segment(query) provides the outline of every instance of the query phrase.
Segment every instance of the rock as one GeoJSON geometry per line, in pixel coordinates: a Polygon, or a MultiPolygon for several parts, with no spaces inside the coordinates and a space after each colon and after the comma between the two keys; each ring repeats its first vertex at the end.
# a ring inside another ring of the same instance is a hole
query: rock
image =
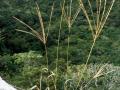
{"type": "Polygon", "coordinates": [[[0,90],[18,90],[16,89],[11,85],[9,84],[0,77],[0,90]]]}

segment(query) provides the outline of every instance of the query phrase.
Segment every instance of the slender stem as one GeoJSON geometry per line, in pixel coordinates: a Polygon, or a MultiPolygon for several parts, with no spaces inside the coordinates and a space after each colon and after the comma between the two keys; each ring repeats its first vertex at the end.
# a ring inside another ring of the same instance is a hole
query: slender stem
{"type": "MultiPolygon", "coordinates": [[[[105,16],[106,8],[107,0],[104,0],[103,12],[102,13],[99,26],[99,31],[102,25],[103,20],[105,16]]],[[[97,31],[97,33],[98,33],[98,32],[97,31]]]]}
{"type": "Polygon", "coordinates": [[[57,53],[56,66],[56,73],[57,75],[57,70],[58,68],[57,67],[58,65],[59,53],[60,39],[61,35],[60,37],[62,27],[63,15],[64,8],[65,0],[64,0],[62,8],[62,12],[60,22],[60,26],[58,36],[57,49],[57,53]]]}
{"type": "Polygon", "coordinates": [[[57,82],[57,76],[58,70],[58,66],[59,54],[60,41],[61,35],[60,36],[62,27],[63,16],[64,10],[65,0],[63,2],[62,8],[61,6],[62,12],[60,22],[60,26],[58,36],[57,48],[57,52],[56,65],[56,71],[55,84],[55,90],[57,90],[56,86],[57,82]]]}
{"type": "MultiPolygon", "coordinates": [[[[57,53],[56,66],[56,76],[55,83],[57,83],[57,79],[58,67],[59,54],[59,52],[60,40],[61,35],[60,37],[61,30],[62,18],[61,16],[60,26],[58,36],[58,42],[57,49],[57,53]]],[[[56,90],[56,89],[55,88],[55,90],[56,90]]]]}
{"type": "MultiPolygon", "coordinates": [[[[69,27],[68,37],[68,41],[67,50],[67,60],[66,64],[67,68],[66,70],[68,71],[69,61],[69,53],[70,41],[70,35],[71,27],[69,27]]],[[[66,79],[67,77],[67,72],[66,74],[66,79]]]]}
{"type": "Polygon", "coordinates": [[[60,23],[60,27],[58,35],[58,42],[57,49],[57,53],[56,66],[56,74],[58,70],[57,66],[58,66],[59,54],[59,49],[60,43],[60,39],[61,35],[60,37],[61,29],[61,24],[62,20],[60,23]]]}
{"type": "MultiPolygon", "coordinates": [[[[66,72],[67,70],[68,72],[69,60],[69,52],[70,42],[70,38],[71,26],[71,18],[72,6],[72,0],[70,0],[69,12],[68,19],[68,37],[67,42],[68,40],[67,51],[67,55],[66,68],[66,72]]],[[[66,73],[66,80],[67,78],[67,72],[66,73]]]]}
{"type": "Polygon", "coordinates": [[[90,29],[91,30],[93,39],[94,39],[94,33],[93,28],[91,22],[90,17],[89,17],[84,5],[82,0],[80,0],[79,3],[80,7],[83,11],[88,22],[90,29]]]}
{"type": "Polygon", "coordinates": [[[93,11],[91,2],[89,1],[91,0],[88,0],[89,8],[90,6],[91,15],[93,19],[93,23],[94,27],[96,24],[95,23],[95,19],[93,11]]]}
{"type": "Polygon", "coordinates": [[[96,42],[97,36],[95,34],[95,38],[91,47],[87,60],[85,65],[86,67],[90,58],[94,47],[96,42]]]}
{"type": "Polygon", "coordinates": [[[46,63],[47,69],[49,69],[48,59],[48,55],[47,48],[46,44],[44,44],[45,49],[45,53],[46,63]]]}
{"type": "Polygon", "coordinates": [[[95,37],[93,41],[92,45],[90,49],[90,51],[87,58],[85,65],[83,69],[81,77],[79,81],[78,82],[76,89],[77,90],[78,87],[81,80],[83,76],[85,71],[86,71],[88,62],[89,61],[94,47],[96,42],[97,36],[96,34],[95,37]]]}
{"type": "Polygon", "coordinates": [[[115,2],[115,0],[112,0],[110,7],[109,6],[107,13],[106,11],[106,15],[103,22],[102,21],[101,27],[98,33],[98,37],[100,35],[101,31],[102,31],[105,24],[108,18],[108,16],[109,16],[115,2]]]}
{"type": "Polygon", "coordinates": [[[41,86],[42,80],[42,74],[41,72],[40,81],[40,90],[42,90],[42,84],[41,86]]]}
{"type": "Polygon", "coordinates": [[[48,30],[46,38],[48,38],[50,30],[52,19],[54,8],[55,3],[53,1],[53,4],[51,8],[50,18],[49,19],[48,30]]]}

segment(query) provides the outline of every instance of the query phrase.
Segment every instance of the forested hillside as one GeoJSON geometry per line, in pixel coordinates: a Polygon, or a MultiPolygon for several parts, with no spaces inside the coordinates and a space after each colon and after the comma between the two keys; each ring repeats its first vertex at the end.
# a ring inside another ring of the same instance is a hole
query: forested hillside
{"type": "MultiPolygon", "coordinates": [[[[42,68],[46,68],[46,50],[43,43],[35,37],[26,33],[17,31],[16,29],[27,31],[29,32],[31,30],[13,17],[15,17],[23,21],[36,30],[40,34],[42,31],[37,14],[36,9],[36,1],[38,5],[39,5],[46,33],[49,31],[49,34],[46,41],[48,61],[49,69],[54,72],[56,67],[57,51],[58,44],[58,40],[60,25],[61,15],[62,11],[61,10],[64,0],[0,0],[0,76],[4,77],[4,79],[16,86],[23,88],[29,88],[35,85],[39,85],[39,81],[42,69],[42,68]],[[49,23],[50,19],[51,11],[54,5],[53,14],[51,20],[51,24],[49,23]]],[[[62,27],[60,32],[59,45],[59,54],[58,52],[59,57],[58,62],[59,72],[58,76],[65,73],[67,69],[66,64],[66,59],[68,43],[68,37],[70,34],[69,47],[69,61],[68,61],[70,68],[71,66],[74,72],[76,66],[81,67],[86,63],[86,60],[90,50],[93,41],[92,38],[91,31],[89,30],[89,26],[85,16],[82,10],[81,10],[74,22],[71,28],[71,32],[69,34],[67,24],[63,21],[61,25],[62,27]]],[[[113,7],[111,12],[101,33],[97,40],[92,52],[90,59],[88,63],[90,65],[99,65],[107,63],[118,69],[117,76],[118,74],[118,80],[120,80],[119,75],[120,77],[120,71],[119,67],[120,63],[120,1],[116,0],[113,7]]],[[[78,0],[73,0],[71,7],[71,16],[75,16],[74,15],[79,7],[78,0]]],[[[96,86],[92,86],[96,88],[88,89],[84,89],[87,90],[119,90],[120,88],[114,89],[104,89],[100,87],[97,89],[96,86]]],[[[58,86],[56,86],[61,88],[62,84],[60,84],[66,80],[61,78],[64,76],[60,76],[58,82],[58,86]]],[[[88,11],[88,15],[90,12],[88,2],[89,0],[84,0],[85,7],[88,11]]],[[[65,5],[66,12],[69,6],[70,0],[66,0],[65,5]]],[[[101,78],[98,86],[101,85],[105,85],[105,82],[101,82],[105,78],[101,78]]],[[[89,77],[89,73],[88,72],[83,80],[85,80],[83,85],[89,77]]],[[[55,90],[53,88],[52,79],[49,83],[50,87],[51,85],[51,90],[55,90]]],[[[96,11],[94,2],[92,5],[93,11],[96,11]]],[[[44,87],[48,86],[45,83],[44,78],[42,86],[44,87]]],[[[72,71],[68,71],[71,78],[72,71]]],[[[43,77],[49,75],[44,72],[43,77]]],[[[119,85],[120,83],[119,81],[114,85],[119,85]]],[[[113,67],[108,65],[111,69],[113,67]]],[[[108,1],[108,5],[111,3],[107,0],[108,1]]],[[[107,79],[106,78],[107,83],[109,80],[107,79]]],[[[69,88],[68,90],[74,90],[69,88]]],[[[62,89],[56,89],[59,90],[64,90],[62,89]]],[[[95,0],[90,0],[91,2],[95,0]]],[[[104,3],[101,4],[104,5],[104,3]]]]}

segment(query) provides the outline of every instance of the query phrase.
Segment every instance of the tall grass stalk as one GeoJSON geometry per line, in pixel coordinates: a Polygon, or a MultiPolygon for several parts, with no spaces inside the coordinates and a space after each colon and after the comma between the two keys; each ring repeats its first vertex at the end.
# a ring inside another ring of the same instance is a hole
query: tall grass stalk
{"type": "MultiPolygon", "coordinates": [[[[68,31],[67,44],[67,61],[66,62],[67,70],[68,72],[69,60],[69,55],[70,41],[70,37],[72,25],[73,25],[81,10],[80,7],[77,8],[75,13],[72,17],[72,6],[73,0],[70,0],[69,8],[67,5],[67,10],[66,12],[64,8],[64,16],[68,27],[68,31]]],[[[66,74],[66,79],[67,77],[67,72],[66,74]]]]}
{"type": "MultiPolygon", "coordinates": [[[[67,54],[67,63],[66,61],[67,64],[66,65],[68,70],[68,64],[69,54],[68,56],[69,52],[69,42],[70,34],[70,30],[72,25],[76,19],[80,11],[80,8],[78,8],[75,14],[76,15],[74,15],[72,20],[70,20],[71,18],[71,12],[72,4],[72,0],[71,0],[69,10],[68,9],[68,5],[67,7],[67,11],[65,11],[65,0],[63,0],[63,3],[61,7],[62,14],[61,15],[60,24],[59,28],[60,26],[58,33],[59,31],[58,35],[58,39],[57,48],[57,52],[56,65],[56,80],[57,78],[58,66],[59,54],[60,40],[61,35],[60,37],[62,26],[63,19],[64,17],[66,21],[69,29],[68,28],[69,33],[68,37],[68,41],[67,54]]],[[[67,74],[66,72],[66,76],[67,78],[67,74]]]]}
{"type": "Polygon", "coordinates": [[[46,37],[44,25],[42,18],[40,9],[37,3],[36,2],[36,7],[37,5],[36,9],[39,19],[40,24],[42,31],[43,42],[45,49],[46,54],[47,67],[48,69],[48,58],[47,54],[48,55],[46,43],[46,37]]]}
{"type": "Polygon", "coordinates": [[[91,13],[93,21],[93,22],[97,22],[93,24],[96,24],[95,25],[95,27],[94,29],[94,25],[92,25],[91,20],[87,12],[87,10],[86,10],[82,0],[79,0],[79,4],[85,15],[87,19],[87,21],[89,25],[90,29],[92,33],[93,38],[93,42],[89,53],[87,58],[86,63],[83,70],[82,75],[80,78],[80,80],[78,82],[77,88],[75,89],[77,89],[81,80],[84,75],[85,70],[86,72],[88,62],[89,62],[91,55],[97,39],[100,35],[102,32],[102,31],[107,19],[108,19],[108,17],[110,14],[110,12],[112,8],[115,1],[116,0],[112,0],[111,4],[108,8],[108,10],[106,10],[107,4],[106,6],[107,1],[105,0],[104,0],[104,4],[105,3],[103,8],[104,8],[102,13],[102,17],[101,14],[101,5],[102,1],[101,0],[97,1],[99,0],[96,0],[96,4],[97,12],[96,13],[98,14],[94,17],[96,17],[96,20],[94,19],[93,10],[91,6],[92,6],[90,1],[88,0],[88,1],[90,8],[91,13]]]}
{"type": "MultiPolygon", "coordinates": [[[[67,67],[66,68],[68,69],[66,69],[68,72],[69,60],[69,53],[70,43],[70,39],[71,27],[71,17],[72,19],[71,14],[72,4],[72,0],[70,0],[69,12],[68,10],[69,14],[68,12],[68,37],[67,41],[68,39],[67,52],[67,60],[66,64],[67,62],[67,67]]],[[[66,73],[66,79],[67,77],[67,71],[66,73]]]]}
{"type": "MultiPolygon", "coordinates": [[[[66,61],[67,59],[66,64],[66,81],[70,80],[68,78],[68,74],[69,60],[69,54],[70,42],[70,38],[71,28],[77,17],[81,10],[82,9],[78,8],[77,7],[76,12],[73,16],[72,18],[72,6],[73,0],[70,0],[69,8],[67,5],[66,9],[67,7],[67,11],[65,11],[65,7],[63,8],[64,10],[63,9],[65,19],[68,27],[68,31],[67,44],[67,51],[66,49],[67,53],[67,57],[66,61]]],[[[67,90],[67,84],[64,83],[64,89],[67,90]]]]}
{"type": "Polygon", "coordinates": [[[60,5],[61,7],[61,14],[59,28],[58,33],[58,37],[57,41],[58,39],[57,44],[57,49],[56,62],[56,70],[55,83],[55,90],[57,90],[56,84],[57,84],[58,70],[58,66],[59,54],[60,40],[61,34],[60,36],[61,32],[62,26],[63,18],[64,13],[63,15],[64,12],[65,0],[64,0],[62,5],[60,5]]]}

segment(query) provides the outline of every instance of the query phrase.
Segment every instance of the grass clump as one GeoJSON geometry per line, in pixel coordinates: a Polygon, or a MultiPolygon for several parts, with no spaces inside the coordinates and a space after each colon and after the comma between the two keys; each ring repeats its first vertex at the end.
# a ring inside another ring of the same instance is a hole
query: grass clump
{"type": "MultiPolygon", "coordinates": [[[[13,18],[15,19],[25,26],[31,30],[31,32],[30,32],[23,30],[15,29],[18,31],[19,31],[30,34],[36,37],[43,43],[45,50],[46,63],[46,67],[45,68],[41,68],[40,81],[39,80],[40,85],[36,85],[31,88],[37,88],[38,90],[42,90],[42,83],[44,83],[45,87],[44,89],[49,90],[58,90],[56,89],[65,90],[83,90],[91,88],[89,86],[89,84],[96,82],[95,83],[94,85],[97,87],[97,81],[96,81],[99,77],[107,75],[110,73],[113,73],[113,71],[111,71],[103,72],[107,64],[103,65],[96,71],[95,71],[94,75],[88,75],[88,74],[92,73],[88,71],[91,69],[88,64],[94,48],[97,40],[100,35],[102,32],[106,22],[114,4],[115,0],[111,0],[111,1],[109,4],[107,0],[99,0],[93,1],[87,0],[87,7],[83,0],[78,0],[78,2],[79,4],[77,9],[76,10],[75,14],[72,14],[72,5],[74,1],[72,0],[71,0],[68,2],[67,2],[64,0],[63,1],[60,5],[61,7],[61,15],[59,25],[57,41],[57,47],[55,69],[50,69],[49,65],[47,45],[48,36],[50,36],[50,30],[52,19],[53,14],[54,10],[54,6],[55,4],[53,3],[51,10],[49,21],[48,30],[47,34],[44,26],[44,22],[42,17],[41,12],[37,3],[36,4],[36,9],[39,20],[40,25],[41,29],[39,33],[30,26],[21,20],[15,17],[13,18]],[[87,19],[86,22],[88,23],[92,38],[92,44],[85,62],[85,64],[80,66],[82,68],[77,69],[76,65],[72,73],[70,65],[69,61],[70,61],[69,55],[71,35],[72,25],[73,27],[74,23],[79,15],[79,14],[83,12],[83,14],[86,18],[87,19]],[[59,67],[58,67],[60,63],[59,62],[60,56],[59,58],[60,49],[59,51],[60,47],[61,32],[63,23],[65,23],[67,28],[67,42],[66,53],[65,72],[61,74],[60,72],[59,74],[59,67]],[[93,10],[93,3],[95,3],[95,10],[93,10]],[[89,8],[88,10],[85,8],[89,8]]],[[[94,71],[93,69],[92,72],[94,71]]]]}

